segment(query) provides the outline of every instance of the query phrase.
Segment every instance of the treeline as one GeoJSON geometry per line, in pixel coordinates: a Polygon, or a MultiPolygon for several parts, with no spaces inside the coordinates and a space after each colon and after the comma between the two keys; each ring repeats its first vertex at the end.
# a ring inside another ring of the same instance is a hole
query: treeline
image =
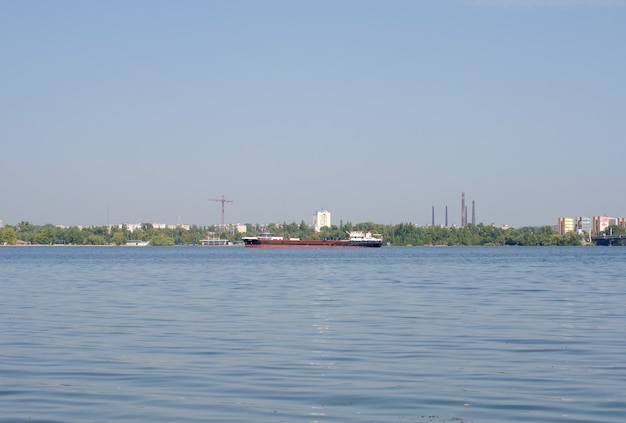
{"type": "MultiPolygon", "coordinates": [[[[582,245],[583,237],[572,232],[561,236],[554,232],[550,226],[514,228],[505,229],[489,225],[480,224],[476,225],[470,224],[464,227],[446,227],[434,226],[422,227],[409,223],[405,223],[394,225],[383,225],[370,222],[355,224],[348,223],[323,229],[318,233],[314,233],[312,229],[303,223],[299,224],[268,225],[267,231],[279,236],[288,237],[297,237],[303,239],[346,239],[350,230],[367,230],[383,237],[384,244],[399,246],[419,246],[434,245],[457,246],[549,246],[553,245],[570,246],[582,245]]],[[[251,231],[246,235],[251,236],[256,235],[258,231],[251,231]]]]}
{"type": "Polygon", "coordinates": [[[205,239],[207,235],[207,228],[192,226],[189,231],[181,228],[171,229],[156,229],[149,223],[145,223],[139,228],[131,232],[125,226],[109,228],[105,226],[84,228],[73,227],[65,228],[56,227],[50,224],[41,226],[22,221],[18,225],[12,226],[8,225],[0,230],[0,245],[13,245],[20,241],[27,244],[52,245],[56,244],[73,245],[122,245],[131,240],[146,241],[153,245],[171,245],[193,243],[198,243],[201,239],[205,239]]]}
{"type": "MultiPolygon", "coordinates": [[[[262,232],[270,232],[277,236],[288,238],[313,239],[347,239],[349,230],[366,230],[381,236],[385,245],[408,246],[442,245],[451,246],[470,246],[474,245],[487,246],[549,246],[553,245],[570,246],[582,245],[583,237],[572,232],[562,236],[555,233],[550,226],[514,228],[507,229],[481,224],[462,227],[443,227],[435,226],[421,227],[408,223],[393,225],[384,225],[368,222],[353,224],[349,222],[323,229],[317,233],[303,221],[299,223],[286,223],[263,226],[248,224],[246,233],[229,234],[223,233],[219,236],[236,242],[244,236],[255,236],[262,232]]],[[[18,243],[49,245],[55,244],[76,245],[122,245],[131,240],[147,241],[152,245],[196,244],[207,237],[207,232],[215,228],[192,226],[190,230],[178,229],[155,229],[150,222],[131,232],[125,227],[113,227],[109,230],[107,226],[83,228],[74,227],[60,228],[50,225],[37,226],[27,222],[21,222],[17,225],[0,228],[0,245],[12,245],[18,243]]],[[[612,227],[613,233],[626,228],[612,227]]]]}

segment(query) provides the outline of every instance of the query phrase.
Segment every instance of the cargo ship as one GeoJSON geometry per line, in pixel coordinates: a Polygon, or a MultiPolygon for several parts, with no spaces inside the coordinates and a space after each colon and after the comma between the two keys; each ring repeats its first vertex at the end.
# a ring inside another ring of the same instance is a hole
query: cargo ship
{"type": "Polygon", "coordinates": [[[350,238],[346,240],[323,239],[317,240],[304,240],[297,238],[289,238],[277,237],[270,233],[262,233],[257,237],[246,237],[242,238],[246,248],[351,248],[378,247],[382,247],[382,238],[375,238],[371,231],[349,231],[350,238]]]}

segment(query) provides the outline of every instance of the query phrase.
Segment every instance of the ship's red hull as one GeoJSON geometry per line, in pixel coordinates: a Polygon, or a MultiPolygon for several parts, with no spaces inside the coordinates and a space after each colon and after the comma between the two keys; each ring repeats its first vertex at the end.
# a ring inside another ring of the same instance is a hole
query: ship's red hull
{"type": "Polygon", "coordinates": [[[382,243],[381,241],[359,241],[337,240],[281,240],[259,239],[244,239],[245,247],[250,248],[332,248],[354,248],[381,247],[382,243]]]}

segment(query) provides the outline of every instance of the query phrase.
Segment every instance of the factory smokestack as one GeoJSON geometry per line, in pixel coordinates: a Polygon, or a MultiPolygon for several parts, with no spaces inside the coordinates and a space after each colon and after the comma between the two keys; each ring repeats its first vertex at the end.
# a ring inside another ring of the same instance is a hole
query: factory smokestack
{"type": "Polygon", "coordinates": [[[445,206],[445,226],[448,227],[448,208],[449,207],[445,206]]]}
{"type": "Polygon", "coordinates": [[[435,208],[433,204],[432,209],[432,226],[435,226],[435,208]]]}
{"type": "Polygon", "coordinates": [[[472,224],[475,225],[475,203],[473,199],[472,202],[472,224]]]}
{"type": "Polygon", "coordinates": [[[466,193],[462,192],[461,211],[461,227],[465,226],[466,220],[466,213],[465,198],[465,194],[466,193]]]}

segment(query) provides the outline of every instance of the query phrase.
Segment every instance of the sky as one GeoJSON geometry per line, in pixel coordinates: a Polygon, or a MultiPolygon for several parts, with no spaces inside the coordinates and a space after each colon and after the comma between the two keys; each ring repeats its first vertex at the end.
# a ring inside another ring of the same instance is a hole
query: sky
{"type": "Polygon", "coordinates": [[[330,210],[333,223],[430,224],[433,206],[436,224],[443,224],[446,205],[449,224],[460,224],[462,191],[470,211],[474,200],[477,223],[519,226],[555,225],[559,216],[626,216],[626,197],[623,190],[626,168],[626,0],[398,0],[234,1],[189,0],[84,1],[0,0],[0,220],[7,224],[103,225],[109,223],[179,223],[210,225],[221,222],[221,195],[233,202],[224,204],[226,223],[311,223],[314,211],[330,210]]]}

